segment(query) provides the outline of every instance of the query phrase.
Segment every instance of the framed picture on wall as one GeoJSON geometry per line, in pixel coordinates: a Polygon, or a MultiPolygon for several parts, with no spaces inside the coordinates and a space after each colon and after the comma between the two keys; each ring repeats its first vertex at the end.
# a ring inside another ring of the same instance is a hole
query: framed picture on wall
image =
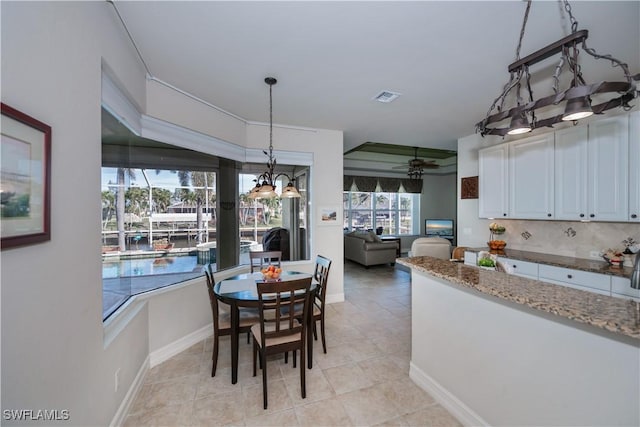
{"type": "Polygon", "coordinates": [[[341,217],[340,213],[341,213],[339,206],[320,206],[319,209],[319,225],[341,225],[341,217]]]}
{"type": "Polygon", "coordinates": [[[0,172],[0,220],[1,248],[4,249],[42,242],[50,240],[50,223],[51,127],[3,103],[1,107],[0,172]]]}

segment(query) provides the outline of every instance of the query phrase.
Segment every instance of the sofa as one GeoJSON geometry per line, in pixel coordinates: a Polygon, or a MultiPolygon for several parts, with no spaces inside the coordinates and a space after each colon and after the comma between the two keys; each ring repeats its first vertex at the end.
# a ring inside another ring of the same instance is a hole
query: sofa
{"type": "Polygon", "coordinates": [[[366,267],[374,265],[390,263],[391,265],[395,265],[397,246],[397,242],[393,241],[383,242],[374,232],[367,232],[355,231],[344,235],[344,255],[345,259],[356,262],[366,267]]]}
{"type": "Polygon", "coordinates": [[[423,237],[415,240],[412,244],[409,256],[417,257],[418,256],[428,256],[447,260],[451,258],[451,244],[449,240],[438,237],[423,237]]]}

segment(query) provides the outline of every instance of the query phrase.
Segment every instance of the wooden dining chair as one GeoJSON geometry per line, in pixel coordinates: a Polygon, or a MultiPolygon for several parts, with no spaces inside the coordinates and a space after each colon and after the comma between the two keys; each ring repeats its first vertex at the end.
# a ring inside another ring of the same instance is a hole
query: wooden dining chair
{"type": "Polygon", "coordinates": [[[252,251],[249,252],[251,272],[263,270],[261,269],[270,265],[274,265],[281,268],[282,251],[252,251]]]}
{"type": "Polygon", "coordinates": [[[259,300],[259,310],[260,322],[251,328],[253,339],[253,376],[256,376],[256,360],[259,353],[263,380],[263,397],[264,409],[267,409],[268,400],[267,393],[267,356],[292,351],[295,365],[297,351],[300,350],[300,368],[301,394],[302,398],[306,398],[305,367],[305,354],[306,330],[307,322],[299,322],[298,318],[307,318],[310,304],[310,288],[312,277],[280,282],[257,282],[257,288],[259,300]]]}
{"type": "Polygon", "coordinates": [[[321,339],[324,353],[327,354],[325,334],[325,303],[329,273],[332,261],[324,256],[317,255],[313,277],[317,281],[318,286],[312,306],[313,326],[314,339],[317,340],[317,333],[316,322],[320,320],[321,335],[321,339]]]}
{"type": "MultiPolygon", "coordinates": [[[[205,273],[210,303],[212,311],[213,323],[213,344],[212,367],[211,376],[214,377],[216,372],[219,347],[219,336],[231,336],[230,310],[229,306],[219,301],[214,292],[214,287],[216,282],[210,263],[205,269],[205,273]]],[[[253,325],[260,321],[257,311],[248,309],[241,309],[240,314],[239,333],[246,332],[249,334],[253,325]]]]}

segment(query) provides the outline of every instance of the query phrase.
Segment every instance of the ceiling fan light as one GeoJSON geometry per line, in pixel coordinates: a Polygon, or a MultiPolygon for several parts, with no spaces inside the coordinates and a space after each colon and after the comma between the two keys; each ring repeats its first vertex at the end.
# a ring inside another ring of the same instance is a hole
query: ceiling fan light
{"type": "Polygon", "coordinates": [[[564,114],[562,118],[563,121],[573,121],[582,119],[593,115],[593,111],[589,99],[586,97],[580,97],[568,100],[566,105],[564,114]]]}
{"type": "Polygon", "coordinates": [[[512,117],[508,133],[510,135],[516,135],[526,133],[531,131],[532,129],[524,113],[519,114],[512,117]]]}

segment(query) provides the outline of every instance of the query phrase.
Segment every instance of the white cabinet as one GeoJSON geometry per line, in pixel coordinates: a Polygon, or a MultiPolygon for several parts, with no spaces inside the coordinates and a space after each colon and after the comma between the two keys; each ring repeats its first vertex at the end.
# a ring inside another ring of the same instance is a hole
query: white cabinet
{"type": "Polygon", "coordinates": [[[588,175],[588,132],[586,126],[569,128],[558,131],[555,134],[555,219],[566,220],[583,220],[588,218],[588,193],[587,189],[588,175]]]}
{"type": "Polygon", "coordinates": [[[538,272],[539,276],[539,280],[547,282],[575,288],[605,295],[611,295],[611,276],[607,275],[553,266],[540,264],[538,272]]]}
{"type": "Polygon", "coordinates": [[[507,199],[508,195],[508,144],[502,144],[479,150],[479,218],[500,218],[507,217],[508,207],[507,199]]]}
{"type": "Polygon", "coordinates": [[[640,111],[632,113],[629,117],[629,212],[628,221],[640,222],[640,111]]]}
{"type": "Polygon", "coordinates": [[[640,302],[640,289],[635,289],[631,288],[630,283],[630,279],[623,277],[614,276],[610,279],[612,280],[611,288],[612,292],[612,296],[625,297],[631,297],[636,300],[640,302]]]}
{"type": "Polygon", "coordinates": [[[511,274],[532,279],[538,279],[538,271],[539,265],[536,263],[518,260],[509,259],[509,258],[498,257],[498,261],[504,264],[511,274]]]}
{"type": "Polygon", "coordinates": [[[629,147],[629,133],[628,116],[624,115],[596,121],[586,126],[565,129],[555,132],[555,219],[567,220],[614,221],[626,221],[630,214],[628,206],[629,164],[634,161],[628,159],[629,147]]]}
{"type": "Polygon", "coordinates": [[[629,123],[629,115],[622,115],[596,121],[589,124],[588,151],[588,189],[589,219],[596,221],[627,221],[628,213],[629,123]]]}
{"type": "Polygon", "coordinates": [[[509,146],[509,209],[508,216],[512,218],[535,219],[552,219],[554,210],[554,133],[514,141],[509,146]]]}

